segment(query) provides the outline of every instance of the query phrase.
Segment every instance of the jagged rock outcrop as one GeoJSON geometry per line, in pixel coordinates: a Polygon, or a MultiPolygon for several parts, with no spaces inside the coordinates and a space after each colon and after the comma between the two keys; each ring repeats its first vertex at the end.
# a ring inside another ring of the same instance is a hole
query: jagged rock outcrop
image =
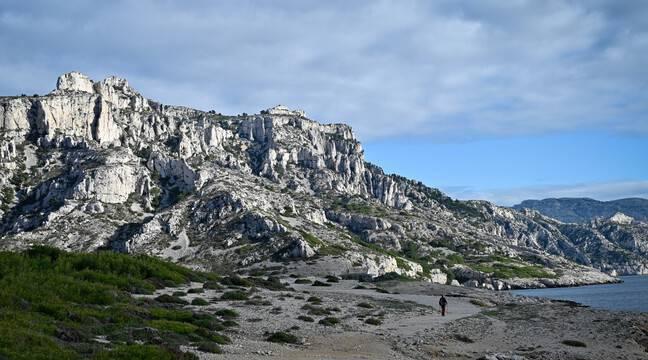
{"type": "Polygon", "coordinates": [[[466,284],[495,289],[530,285],[546,286],[615,280],[587,265],[607,272],[636,273],[646,272],[646,224],[619,216],[586,224],[565,224],[530,210],[521,212],[480,201],[457,201],[419,182],[384,173],[380,168],[365,161],[362,146],[346,124],[318,124],[301,111],[279,106],[251,115],[229,116],[159,103],[140,96],[124,79],[112,77],[96,82],[78,72],[61,75],[53,92],[44,96],[0,98],[0,248],[20,248],[42,243],[82,252],[108,247],[117,251],[152,254],[196,267],[233,269],[265,265],[295,266],[295,272],[380,275],[392,273],[439,282],[453,281],[453,275],[466,284]]]}

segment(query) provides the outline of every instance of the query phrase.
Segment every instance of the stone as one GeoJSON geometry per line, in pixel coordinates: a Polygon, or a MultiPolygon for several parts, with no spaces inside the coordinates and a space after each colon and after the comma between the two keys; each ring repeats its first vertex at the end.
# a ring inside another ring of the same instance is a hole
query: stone
{"type": "Polygon", "coordinates": [[[62,75],[58,78],[56,88],[59,91],[76,91],[90,93],[94,93],[94,86],[93,82],[90,78],[85,75],[78,72],[71,72],[62,75]]]}

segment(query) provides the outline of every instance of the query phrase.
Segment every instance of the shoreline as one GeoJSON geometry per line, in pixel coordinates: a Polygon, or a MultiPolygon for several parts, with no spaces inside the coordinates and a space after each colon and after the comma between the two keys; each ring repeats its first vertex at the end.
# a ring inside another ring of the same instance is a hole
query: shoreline
{"type": "MultiPolygon", "coordinates": [[[[353,280],[328,281],[324,278],[314,276],[300,278],[300,282],[293,278],[282,277],[292,291],[257,290],[257,301],[266,305],[258,306],[235,301],[221,301],[195,310],[233,309],[239,314],[237,321],[241,327],[228,334],[233,340],[232,345],[222,345],[223,354],[209,354],[196,351],[200,359],[260,360],[265,359],[427,359],[591,359],[600,360],[613,358],[644,359],[648,351],[648,313],[627,313],[589,308],[570,302],[520,296],[506,292],[436,284],[419,281],[386,281],[378,283],[363,283],[353,280]],[[299,340],[293,344],[266,342],[268,335],[278,331],[290,333],[299,340]],[[449,303],[447,316],[440,316],[438,303],[439,295],[445,295],[449,303]],[[338,320],[334,325],[323,325],[321,320],[332,316],[338,320]],[[328,315],[318,315],[317,311],[327,311],[328,315]],[[317,282],[329,284],[314,286],[317,282]]],[[[217,297],[222,290],[208,290],[199,296],[207,298],[217,297]]],[[[195,295],[187,294],[186,300],[191,301],[195,295]]]]}

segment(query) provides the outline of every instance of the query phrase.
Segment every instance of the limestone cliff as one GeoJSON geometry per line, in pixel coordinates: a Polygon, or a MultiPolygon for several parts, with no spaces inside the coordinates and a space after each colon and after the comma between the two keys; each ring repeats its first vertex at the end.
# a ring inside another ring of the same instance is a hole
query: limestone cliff
{"type": "Polygon", "coordinates": [[[531,211],[519,212],[483,202],[459,202],[421,183],[386,173],[364,160],[363,150],[349,126],[342,124],[322,124],[308,119],[303,111],[278,106],[253,115],[232,116],[157,103],[140,95],[123,79],[112,77],[96,83],[78,72],[61,75],[53,92],[45,96],[0,98],[0,188],[0,247],[13,249],[43,243],[78,251],[92,251],[102,247],[125,252],[154,254],[200,268],[240,268],[279,264],[294,271],[378,276],[390,272],[448,283],[454,276],[476,286],[503,288],[544,278],[544,285],[614,281],[588,265],[605,271],[646,272],[645,228],[639,228],[631,240],[625,228],[596,227],[561,223],[531,211]],[[631,247],[638,251],[625,259],[602,257],[631,247]],[[593,252],[584,243],[600,243],[601,251],[593,252]]]}

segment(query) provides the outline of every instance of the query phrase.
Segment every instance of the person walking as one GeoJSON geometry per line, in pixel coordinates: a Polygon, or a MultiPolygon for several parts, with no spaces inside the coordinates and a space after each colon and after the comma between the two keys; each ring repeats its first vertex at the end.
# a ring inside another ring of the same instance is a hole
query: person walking
{"type": "Polygon", "coordinates": [[[446,310],[448,302],[447,302],[446,298],[442,295],[439,301],[439,304],[441,308],[441,312],[442,316],[445,316],[446,314],[446,310]]]}

